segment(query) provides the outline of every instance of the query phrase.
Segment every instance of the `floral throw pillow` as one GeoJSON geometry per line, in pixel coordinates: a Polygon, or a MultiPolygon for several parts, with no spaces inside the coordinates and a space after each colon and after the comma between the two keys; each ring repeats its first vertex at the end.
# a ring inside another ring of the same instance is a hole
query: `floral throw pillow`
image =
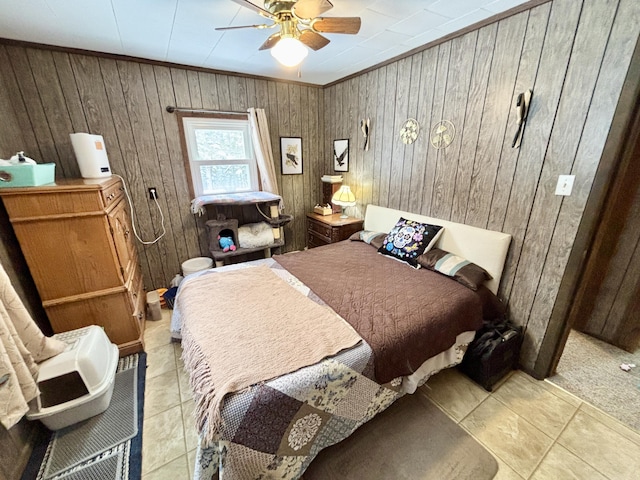
{"type": "Polygon", "coordinates": [[[436,225],[432,225],[401,218],[387,235],[378,251],[382,254],[387,255],[407,263],[415,268],[420,268],[420,264],[416,261],[418,257],[432,248],[437,241],[443,230],[443,227],[436,225]]]}

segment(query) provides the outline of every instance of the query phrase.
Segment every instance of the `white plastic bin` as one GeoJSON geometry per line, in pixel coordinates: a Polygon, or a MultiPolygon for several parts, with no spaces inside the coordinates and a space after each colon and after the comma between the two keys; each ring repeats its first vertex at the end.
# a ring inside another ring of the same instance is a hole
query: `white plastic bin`
{"type": "Polygon", "coordinates": [[[188,260],[182,263],[182,271],[184,276],[200,271],[212,268],[213,262],[212,258],[206,257],[196,257],[188,260]]]}
{"type": "Polygon", "coordinates": [[[103,412],[108,408],[112,396],[119,355],[117,346],[111,343],[102,328],[98,326],[91,326],[55,335],[56,338],[70,344],[63,352],[39,364],[38,386],[41,392],[40,396],[30,404],[30,410],[27,414],[28,420],[39,420],[51,430],[57,430],[89,418],[103,412]]]}

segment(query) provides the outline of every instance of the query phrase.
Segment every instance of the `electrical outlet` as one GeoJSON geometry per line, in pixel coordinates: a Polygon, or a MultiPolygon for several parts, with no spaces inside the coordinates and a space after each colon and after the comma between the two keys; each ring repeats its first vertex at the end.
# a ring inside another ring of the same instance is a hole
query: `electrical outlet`
{"type": "Polygon", "coordinates": [[[149,189],[148,187],[149,197],[149,198],[153,200],[158,198],[157,189],[154,187],[150,187],[149,189]]]}

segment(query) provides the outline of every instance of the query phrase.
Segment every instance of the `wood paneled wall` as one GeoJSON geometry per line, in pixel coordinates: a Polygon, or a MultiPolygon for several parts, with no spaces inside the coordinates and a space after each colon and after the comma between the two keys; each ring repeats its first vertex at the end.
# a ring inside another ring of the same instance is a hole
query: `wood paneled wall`
{"type": "MultiPolygon", "coordinates": [[[[328,149],[333,139],[351,138],[351,165],[344,181],[355,190],[360,215],[369,202],[510,233],[513,237],[499,295],[509,303],[511,319],[527,328],[521,358],[524,367],[533,370],[584,209],[640,29],[640,4],[634,0],[554,0],[471,32],[414,55],[331,86],[324,92],[325,134],[328,149]],[[510,146],[516,129],[515,101],[519,93],[531,88],[534,94],[521,147],[515,150],[510,146]],[[456,139],[447,149],[436,150],[429,145],[430,129],[440,119],[452,120],[456,128],[456,139]],[[422,128],[417,142],[405,146],[398,135],[402,124],[409,117],[417,118],[422,128]],[[576,174],[573,192],[568,198],[554,195],[559,174],[576,174]],[[358,120],[371,117],[370,151],[364,152],[358,120]]],[[[325,169],[332,169],[331,158],[326,158],[325,169]]]]}
{"type": "MultiPolygon", "coordinates": [[[[166,286],[186,259],[208,254],[205,223],[207,218],[192,216],[176,115],[165,112],[166,105],[229,111],[245,111],[249,107],[265,108],[277,170],[280,174],[280,137],[303,137],[303,175],[279,175],[278,184],[285,203],[285,213],[294,215],[294,219],[285,229],[286,251],[305,247],[305,215],[321,197],[320,191],[323,139],[323,90],[318,87],[175,68],[94,56],[9,45],[0,45],[0,109],[0,158],[7,158],[20,149],[39,161],[56,162],[56,177],[79,177],[79,171],[69,138],[69,132],[87,132],[104,136],[112,171],[124,177],[133,203],[138,234],[145,240],[153,239],[162,231],[160,215],[153,201],[148,199],[147,188],[156,186],[165,220],[167,235],[154,245],[137,244],[147,289],[166,286]]],[[[247,218],[254,218],[255,211],[246,213],[247,218]]]]}

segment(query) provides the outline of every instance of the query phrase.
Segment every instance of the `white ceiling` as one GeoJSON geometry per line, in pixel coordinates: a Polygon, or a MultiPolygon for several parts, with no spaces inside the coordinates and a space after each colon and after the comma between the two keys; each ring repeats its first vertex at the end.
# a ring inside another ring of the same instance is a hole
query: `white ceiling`
{"type": "MultiPolygon", "coordinates": [[[[259,47],[274,30],[245,29],[219,32],[216,27],[270,23],[266,19],[230,0],[0,0],[0,37],[37,43],[117,54],[206,68],[251,74],[323,85],[370,67],[470,25],[521,4],[527,0],[331,0],[335,7],[326,13],[325,17],[360,16],[363,25],[358,35],[324,34],[332,43],[319,51],[311,51],[300,67],[300,78],[297,68],[281,67],[267,51],[258,51],[259,47]]],[[[256,5],[263,6],[263,0],[252,0],[256,5]]]]}

